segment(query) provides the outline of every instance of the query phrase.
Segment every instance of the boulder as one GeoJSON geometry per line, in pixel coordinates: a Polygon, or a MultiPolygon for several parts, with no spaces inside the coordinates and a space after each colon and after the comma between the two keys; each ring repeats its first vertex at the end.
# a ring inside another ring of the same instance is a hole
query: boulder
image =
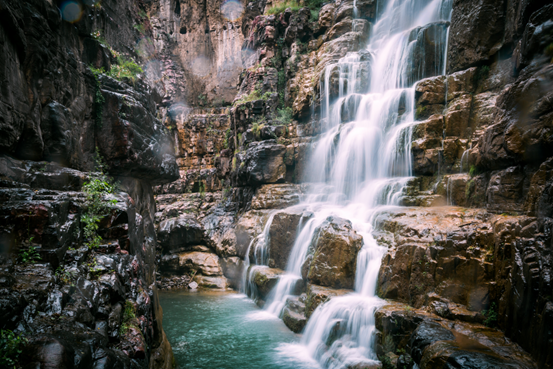
{"type": "Polygon", "coordinates": [[[186,215],[176,218],[171,218],[163,221],[159,224],[157,234],[164,253],[176,252],[189,250],[192,246],[206,244],[205,236],[205,232],[202,225],[192,215],[186,215]]]}
{"type": "Polygon", "coordinates": [[[280,212],[275,214],[269,229],[269,240],[268,244],[269,260],[269,266],[285,270],[289,259],[288,258],[293,247],[296,239],[298,228],[302,219],[302,214],[280,212]]]}
{"type": "Polygon", "coordinates": [[[280,275],[284,273],[282,270],[260,266],[252,266],[250,270],[250,280],[254,285],[256,289],[257,295],[261,300],[265,300],[270,292],[275,287],[278,282],[280,275]]]}
{"type": "Polygon", "coordinates": [[[226,278],[222,276],[208,276],[198,275],[194,278],[194,282],[196,282],[200,288],[215,289],[221,289],[223,290],[227,288],[228,284],[226,278]]]}
{"type": "Polygon", "coordinates": [[[307,293],[305,301],[305,314],[308,319],[318,306],[336,296],[341,296],[354,291],[352,290],[338,289],[334,289],[326,287],[308,284],[307,289],[307,293]]]}
{"type": "Polygon", "coordinates": [[[303,301],[305,301],[305,295],[299,297],[293,296],[287,298],[282,314],[282,319],[285,325],[291,330],[296,333],[300,333],[303,329],[307,323],[307,319],[305,315],[305,305],[303,301]]]}
{"type": "Polygon", "coordinates": [[[415,361],[415,362],[420,363],[423,353],[428,346],[437,341],[448,341],[456,339],[451,331],[443,327],[439,323],[428,321],[423,321],[412,334],[410,338],[409,345],[411,349],[411,355],[415,361]]]}
{"type": "Polygon", "coordinates": [[[327,287],[352,289],[354,286],[357,261],[357,254],[363,245],[363,238],[353,229],[350,221],[336,217],[328,217],[318,228],[315,232],[311,245],[309,247],[308,256],[302,268],[302,273],[309,283],[327,287]]]}
{"type": "Polygon", "coordinates": [[[189,252],[185,253],[178,253],[179,261],[179,265],[184,269],[190,272],[195,272],[200,273],[205,276],[222,276],[222,271],[219,262],[219,257],[213,253],[201,252],[189,252]]]}

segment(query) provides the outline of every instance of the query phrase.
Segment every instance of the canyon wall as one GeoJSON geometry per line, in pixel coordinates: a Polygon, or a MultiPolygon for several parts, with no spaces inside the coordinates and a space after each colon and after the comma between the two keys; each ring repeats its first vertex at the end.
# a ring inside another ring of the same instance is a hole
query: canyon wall
{"type": "MultiPolygon", "coordinates": [[[[340,68],[330,67],[350,52],[359,52],[356,93],[367,92],[372,56],[365,48],[379,11],[376,0],[299,1],[299,7],[268,13],[279,1],[165,0],[78,2],[75,9],[60,1],[32,0],[20,3],[0,0],[0,123],[1,271],[0,310],[4,328],[23,333],[30,339],[25,364],[60,366],[70,362],[83,367],[92,360],[97,367],[128,366],[172,367],[172,352],[163,332],[156,287],[186,287],[192,281],[204,288],[249,288],[259,305],[263,305],[286,265],[299,225],[311,215],[287,209],[299,203],[311,189],[309,157],[326,124],[320,113],[325,108],[324,91],[333,102],[344,88],[340,68]],[[102,169],[118,183],[116,192],[105,195],[97,232],[103,242],[89,249],[90,235],[85,232],[91,201],[82,185],[98,177],[98,155],[105,163],[102,169]],[[264,234],[268,235],[268,269],[253,273],[250,287],[243,285],[243,270],[257,259],[250,244],[264,234]],[[111,72],[124,65],[120,57],[135,59],[144,70],[125,77],[111,72]]],[[[413,76],[424,77],[415,87],[416,124],[412,128],[413,177],[401,193],[402,210],[384,212],[376,219],[374,235],[379,244],[388,248],[379,272],[378,295],[391,303],[376,313],[378,357],[401,362],[396,350],[405,350],[421,368],[479,358],[479,365],[551,368],[553,303],[551,294],[553,191],[553,119],[552,92],[553,6],[550,1],[484,0],[454,0],[451,20],[411,30],[413,50],[419,63],[410,67],[413,76]],[[448,51],[444,61],[425,51],[441,47],[447,33],[448,51]],[[465,350],[459,334],[470,338],[474,353],[465,350]],[[446,75],[435,65],[444,62],[446,75]]],[[[352,290],[360,237],[347,220],[333,217],[320,228],[302,270],[302,282],[286,304],[283,319],[292,330],[300,332],[318,305],[352,290]]],[[[352,121],[352,99],[341,106],[341,121],[352,121]]]]}
{"type": "MultiPolygon", "coordinates": [[[[551,216],[552,161],[551,53],[553,8],[545,2],[477,0],[453,2],[451,23],[439,23],[413,30],[413,52],[421,57],[412,68],[413,75],[427,77],[415,86],[416,125],[412,129],[413,178],[406,185],[399,201],[406,209],[381,214],[374,225],[377,242],[389,248],[380,268],[378,296],[407,304],[390,305],[377,314],[378,355],[398,361],[396,350],[407,350],[420,366],[425,351],[424,367],[465,355],[460,341],[439,352],[444,338],[429,338],[432,349],[422,346],[418,357],[409,338],[422,321],[438,322],[452,335],[468,335],[482,355],[516,356],[521,360],[493,365],[551,368],[551,330],[542,328],[551,325],[551,216]],[[435,54],[423,52],[441,47],[449,25],[447,60],[434,60],[435,54]],[[445,71],[434,66],[445,62],[445,71]],[[488,320],[492,310],[496,320],[488,320]]],[[[310,2],[301,3],[300,9],[286,9],[271,15],[266,12],[273,3],[258,0],[246,4],[242,19],[243,50],[251,55],[240,76],[238,94],[230,107],[207,109],[199,104],[171,123],[180,148],[181,179],[156,188],[160,267],[164,288],[195,280],[200,286],[246,288],[242,283],[243,260],[256,261],[250,246],[257,237],[268,233],[269,268],[251,276],[255,300],[262,306],[282,273],[299,224],[305,215],[285,208],[299,203],[309,191],[309,155],[326,122],[320,116],[322,101],[321,85],[327,77],[331,99],[338,97],[341,86],[340,70],[333,67],[325,77],[325,69],[353,50],[361,54],[356,91],[363,94],[368,88],[371,54],[363,51],[378,13],[376,1],[335,1],[309,8],[310,2]]],[[[286,304],[283,319],[292,330],[301,331],[317,304],[347,292],[354,272],[349,257],[336,257],[323,242],[314,248],[302,273],[304,284],[286,304]],[[341,272],[334,276],[323,267],[329,264],[341,272]]],[[[346,255],[356,254],[355,235],[349,235],[344,220],[334,219],[321,232],[346,255]]],[[[349,115],[351,101],[342,104],[341,121],[354,120],[349,115]]],[[[494,359],[488,357],[477,365],[492,365],[494,359]]]]}
{"type": "Polygon", "coordinates": [[[154,226],[155,204],[152,187],[179,178],[172,138],[159,119],[157,106],[166,94],[158,64],[150,62],[156,52],[148,42],[151,25],[142,3],[132,1],[72,2],[34,0],[20,2],[0,1],[0,153],[0,271],[0,328],[23,335],[27,341],[17,364],[21,366],[98,368],[131,367],[171,368],[174,364],[171,348],[162,327],[162,313],[155,284],[155,260],[156,234],[154,226]],[[116,183],[113,192],[108,179],[100,171],[106,171],[116,183]],[[133,58],[144,66],[145,72],[129,61],[133,58]]]}

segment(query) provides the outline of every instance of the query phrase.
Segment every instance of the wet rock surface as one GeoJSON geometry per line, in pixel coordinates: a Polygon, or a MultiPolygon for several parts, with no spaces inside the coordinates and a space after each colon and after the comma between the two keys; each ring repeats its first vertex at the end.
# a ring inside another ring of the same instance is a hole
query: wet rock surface
{"type": "Polygon", "coordinates": [[[458,208],[426,209],[428,210],[403,209],[391,217],[383,214],[377,222],[383,231],[381,240],[390,243],[390,250],[383,260],[380,271],[379,296],[408,302],[418,308],[425,308],[444,318],[472,323],[496,324],[505,331],[507,335],[531,352],[535,349],[526,341],[545,342],[540,330],[529,331],[511,318],[524,316],[524,324],[538,326],[545,323],[542,311],[546,311],[548,304],[540,295],[546,293],[537,286],[547,286],[549,254],[541,245],[549,243],[549,222],[540,223],[535,217],[519,216],[493,215],[480,210],[470,210],[458,208]],[[544,262],[541,267],[525,255],[538,255],[544,262]],[[530,284],[536,285],[533,295],[529,293],[530,284]],[[494,315],[491,322],[489,315],[490,308],[494,315]],[[531,305],[522,302],[533,298],[531,305]],[[522,341],[523,332],[528,332],[522,341]]]}
{"type": "Polygon", "coordinates": [[[351,221],[335,217],[331,217],[321,224],[310,246],[306,260],[302,268],[302,272],[309,283],[335,288],[353,289],[354,286],[357,255],[363,244],[363,238],[352,229],[351,221]]]}
{"type": "Polygon", "coordinates": [[[518,368],[537,368],[528,354],[516,344],[503,337],[500,331],[482,325],[442,319],[438,316],[423,310],[414,309],[407,305],[395,303],[379,308],[375,314],[378,340],[377,349],[379,355],[383,355],[387,352],[405,351],[420,368],[432,368],[450,367],[469,368],[476,367],[491,368],[495,367],[518,368]]]}
{"type": "MultiPolygon", "coordinates": [[[[40,263],[23,265],[2,259],[0,314],[7,328],[31,331],[29,365],[111,367],[169,367],[172,359],[162,328],[156,288],[243,288],[244,267],[254,261],[255,247],[272,213],[300,203],[311,185],[299,184],[310,176],[308,157],[325,124],[319,117],[325,68],[350,53],[364,48],[374,26],[377,9],[375,0],[339,1],[324,4],[315,18],[308,7],[264,16],[269,1],[244,2],[242,18],[224,19],[223,1],[200,2],[160,0],[139,3],[104,1],[98,10],[85,6],[82,20],[74,25],[63,20],[55,2],[0,2],[1,81],[5,87],[0,95],[0,246],[12,253],[37,247],[40,263]],[[89,179],[96,147],[106,162],[106,170],[122,183],[114,204],[98,230],[106,242],[93,251],[82,248],[83,183],[89,179]],[[117,62],[106,43],[148,65],[136,83],[93,74],[87,66],[108,69],[117,62]],[[106,42],[90,34],[99,29],[106,42]],[[143,48],[150,38],[156,46],[143,48]]],[[[438,22],[411,30],[412,51],[418,64],[407,66],[412,80],[423,78],[415,87],[415,123],[412,128],[413,175],[400,198],[401,205],[418,207],[383,212],[376,217],[375,239],[388,249],[379,272],[379,296],[412,304],[418,311],[402,306],[377,315],[381,355],[387,355],[399,367],[413,360],[421,367],[534,367],[527,355],[510,338],[532,354],[541,369],[551,366],[551,227],[553,187],[551,116],[551,5],[534,1],[453,1],[452,22],[438,22]],[[448,33],[447,76],[435,66],[444,62],[433,51],[443,44],[448,33]],[[503,333],[481,324],[497,325],[503,333]]],[[[303,283],[286,302],[282,318],[291,329],[299,333],[317,306],[353,289],[357,256],[363,240],[347,220],[334,218],[319,227],[303,269],[303,283]]],[[[262,306],[281,275],[298,232],[301,215],[286,211],[276,214],[268,232],[268,268],[252,266],[251,288],[262,306]]],[[[361,52],[355,92],[366,93],[370,80],[371,53],[361,52]]],[[[329,98],[338,98],[343,80],[337,67],[329,72],[329,98]]],[[[342,103],[342,120],[351,121],[356,97],[342,103]]]]}

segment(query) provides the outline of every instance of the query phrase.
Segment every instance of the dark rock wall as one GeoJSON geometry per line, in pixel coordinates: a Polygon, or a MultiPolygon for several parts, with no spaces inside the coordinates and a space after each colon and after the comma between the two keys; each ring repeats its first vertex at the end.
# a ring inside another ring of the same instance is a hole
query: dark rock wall
{"type": "Polygon", "coordinates": [[[166,93],[165,85],[159,82],[161,67],[151,61],[156,53],[155,46],[141,40],[150,39],[151,25],[143,3],[139,1],[103,1],[94,7],[79,3],[81,13],[66,14],[60,11],[61,1],[0,1],[0,198],[0,252],[2,280],[0,293],[1,329],[10,329],[24,334],[30,340],[20,364],[50,367],[75,366],[80,368],[97,367],[173,367],[172,351],[162,328],[162,314],[155,285],[156,209],[152,186],[172,181],[179,178],[172,137],[158,118],[167,112],[157,110],[166,93]],[[106,164],[105,171],[118,182],[116,194],[110,196],[113,202],[101,217],[98,233],[104,239],[99,247],[90,250],[85,245],[83,215],[87,209],[86,196],[80,189],[93,169],[96,148],[106,164]],[[118,62],[110,48],[128,58],[135,58],[144,68],[135,81],[119,81],[104,75],[94,76],[89,67],[109,69],[118,62]],[[21,257],[28,248],[35,248],[41,259],[28,262],[21,257]]]}

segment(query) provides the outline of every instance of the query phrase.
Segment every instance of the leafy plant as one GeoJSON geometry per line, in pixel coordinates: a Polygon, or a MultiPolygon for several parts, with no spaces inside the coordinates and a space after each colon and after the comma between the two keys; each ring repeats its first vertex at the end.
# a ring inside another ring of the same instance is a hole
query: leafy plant
{"type": "Polygon", "coordinates": [[[26,338],[20,335],[16,335],[13,331],[9,330],[0,330],[0,367],[5,368],[16,367],[19,357],[19,355],[23,352],[23,348],[28,342],[26,338]]]}
{"type": "Polygon", "coordinates": [[[141,34],[145,34],[146,33],[146,29],[144,25],[142,24],[136,24],[132,27],[135,29],[141,34]]]}
{"type": "Polygon", "coordinates": [[[120,335],[124,335],[128,330],[130,327],[134,326],[133,321],[136,317],[135,312],[135,308],[131,301],[127,300],[125,303],[125,307],[123,312],[122,323],[119,332],[120,335]]]}
{"type": "Polygon", "coordinates": [[[419,106],[418,108],[417,106],[416,113],[416,118],[419,118],[426,110],[426,106],[419,106]]]}
{"type": "Polygon", "coordinates": [[[489,327],[493,327],[497,326],[498,314],[496,310],[496,306],[494,302],[493,301],[490,305],[489,309],[485,310],[482,311],[482,315],[487,319],[484,320],[484,324],[489,327]]]}
{"type": "Polygon", "coordinates": [[[118,54],[117,59],[117,64],[113,64],[110,70],[106,74],[111,77],[121,81],[125,79],[130,80],[134,84],[138,78],[138,74],[143,73],[143,69],[132,59],[128,59],[118,54]]]}
{"type": "Polygon", "coordinates": [[[472,178],[473,177],[479,174],[479,171],[476,166],[473,165],[470,167],[469,174],[472,178]]]}
{"type": "MultiPolygon", "coordinates": [[[[27,250],[21,250],[19,257],[20,260],[22,264],[31,263],[33,264],[37,262],[35,261],[41,260],[41,257],[38,252],[36,247],[35,246],[31,244],[29,246],[27,250]]],[[[32,237],[31,240],[32,242],[32,237]]]]}
{"type": "Polygon", "coordinates": [[[297,11],[302,8],[296,0],[288,0],[272,6],[266,11],[267,16],[268,15],[278,14],[284,12],[287,8],[291,8],[292,11],[297,11]]]}
{"type": "Polygon", "coordinates": [[[207,101],[207,96],[203,94],[200,94],[198,97],[198,98],[200,105],[206,105],[207,101]]]}
{"type": "Polygon", "coordinates": [[[101,236],[97,233],[101,219],[104,214],[108,209],[108,204],[114,204],[118,201],[114,200],[106,201],[104,197],[115,192],[115,186],[111,184],[110,180],[104,172],[106,166],[101,157],[97,147],[94,159],[96,163],[96,168],[97,172],[91,174],[90,180],[84,183],[82,189],[87,197],[87,208],[85,212],[81,217],[81,220],[84,224],[84,237],[88,240],[85,244],[90,249],[98,247],[102,241],[101,236]]]}
{"type": "Polygon", "coordinates": [[[111,53],[116,59],[117,63],[112,65],[110,69],[106,71],[104,68],[94,68],[93,66],[89,66],[90,69],[97,78],[99,74],[104,74],[121,81],[128,79],[134,84],[136,82],[138,74],[143,73],[143,69],[131,58],[127,58],[120,53],[113,49],[101,35],[100,31],[95,31],[90,35],[105,47],[109,49],[111,53]]]}
{"type": "Polygon", "coordinates": [[[287,125],[291,123],[293,116],[292,108],[286,107],[277,110],[277,116],[275,120],[281,124],[283,125],[287,125]]]}
{"type": "Polygon", "coordinates": [[[262,95],[260,91],[261,90],[255,89],[247,95],[244,96],[235,103],[235,105],[237,105],[257,100],[265,100],[265,101],[269,99],[271,95],[271,92],[267,92],[262,95]]]}

